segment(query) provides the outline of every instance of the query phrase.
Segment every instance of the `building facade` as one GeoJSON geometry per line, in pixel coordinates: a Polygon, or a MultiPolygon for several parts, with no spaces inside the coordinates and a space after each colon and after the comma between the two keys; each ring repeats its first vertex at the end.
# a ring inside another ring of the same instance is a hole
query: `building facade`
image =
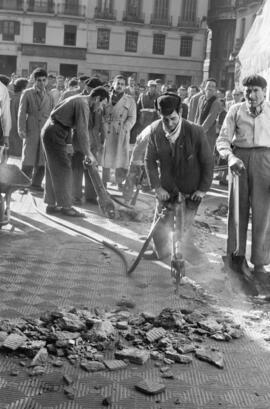
{"type": "Polygon", "coordinates": [[[210,76],[216,78],[219,87],[226,89],[233,89],[235,82],[235,68],[237,55],[244,41],[253,22],[257,12],[261,6],[264,0],[210,0],[208,17],[207,21],[208,25],[212,32],[210,63],[209,72],[210,76]]]}
{"type": "Polygon", "coordinates": [[[160,78],[165,82],[177,84],[199,84],[202,79],[207,34],[206,19],[208,8],[208,0],[56,0],[0,0],[0,72],[10,75],[13,71],[23,75],[29,75],[36,66],[43,66],[50,72],[58,73],[69,77],[82,74],[97,74],[106,80],[121,72],[127,76],[132,74],[138,82],[144,82],[150,79],[160,78]]]}

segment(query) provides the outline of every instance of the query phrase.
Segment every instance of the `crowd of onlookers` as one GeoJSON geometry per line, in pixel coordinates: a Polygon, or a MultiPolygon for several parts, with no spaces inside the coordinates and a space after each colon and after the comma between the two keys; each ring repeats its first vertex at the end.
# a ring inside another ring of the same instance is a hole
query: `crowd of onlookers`
{"type": "MultiPolygon", "coordinates": [[[[109,102],[102,112],[91,112],[94,117],[90,138],[91,148],[103,170],[103,181],[105,185],[111,180],[111,169],[114,169],[115,179],[119,189],[122,189],[129,165],[130,149],[135,142],[139,131],[148,123],[143,120],[145,111],[155,111],[155,102],[158,96],[167,92],[177,94],[181,99],[181,113],[182,117],[198,124],[203,127],[214,154],[216,139],[226,114],[231,105],[244,99],[242,91],[237,89],[225,91],[217,88],[216,79],[210,78],[199,86],[195,85],[177,87],[171,84],[165,84],[159,79],[148,81],[146,85],[137,83],[133,77],[129,77],[127,81],[122,75],[116,76],[112,81],[102,82],[98,78],[85,75],[68,79],[61,75],[48,74],[45,70],[37,68],[28,78],[19,77],[14,73],[9,77],[0,74],[1,124],[1,142],[9,145],[9,155],[17,156],[22,158],[22,169],[31,180],[33,190],[43,191],[43,183],[45,163],[40,136],[41,130],[54,108],[70,97],[77,95],[89,95],[94,88],[101,86],[109,92],[109,102]]],[[[74,176],[73,187],[73,203],[78,205],[82,203],[82,180],[83,174],[82,155],[74,146],[72,151],[74,176]]],[[[222,172],[220,176],[220,183],[226,184],[226,173],[222,172]]]]}

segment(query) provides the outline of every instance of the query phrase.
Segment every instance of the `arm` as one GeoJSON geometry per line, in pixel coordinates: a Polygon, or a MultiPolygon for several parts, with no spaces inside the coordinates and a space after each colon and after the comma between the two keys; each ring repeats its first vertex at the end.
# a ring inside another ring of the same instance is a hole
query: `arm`
{"type": "Polygon", "coordinates": [[[140,94],[137,102],[137,110],[139,115],[141,109],[143,108],[142,104],[142,100],[143,94],[140,94]]]}
{"type": "Polygon", "coordinates": [[[27,92],[23,92],[20,98],[18,114],[18,133],[21,139],[27,138],[26,137],[26,121],[28,102],[28,96],[27,92]]]}
{"type": "Polygon", "coordinates": [[[213,176],[214,158],[213,154],[204,131],[202,131],[204,130],[199,128],[198,133],[199,131],[199,147],[198,151],[199,159],[201,170],[201,177],[199,186],[198,190],[206,193],[209,189],[211,185],[213,176]]]}
{"type": "MultiPolygon", "coordinates": [[[[194,113],[194,123],[199,124],[201,109],[202,100],[203,96],[201,96],[198,101],[196,109],[194,113]]],[[[195,97],[193,103],[195,106],[195,97]]],[[[194,110],[194,107],[193,108],[194,110]]]]}
{"type": "Polygon", "coordinates": [[[207,133],[209,130],[216,122],[217,117],[221,110],[221,106],[218,100],[215,100],[212,104],[208,115],[205,120],[202,124],[202,126],[205,132],[207,133]]]}
{"type": "Polygon", "coordinates": [[[221,157],[228,160],[228,164],[232,171],[239,175],[240,175],[245,168],[243,162],[233,154],[232,147],[232,142],[236,129],[236,115],[240,105],[233,105],[229,110],[225,118],[219,135],[217,139],[216,146],[219,153],[221,157]]]}
{"type": "Polygon", "coordinates": [[[2,89],[1,90],[1,111],[0,109],[1,115],[1,123],[3,134],[3,140],[4,144],[8,145],[9,134],[11,129],[11,121],[10,104],[10,100],[8,92],[8,89],[3,85],[2,89]]]}
{"type": "Polygon", "coordinates": [[[75,124],[79,145],[81,150],[86,157],[86,161],[87,160],[93,163],[91,164],[96,164],[96,160],[90,149],[89,134],[88,130],[90,110],[87,102],[82,98],[81,100],[77,100],[73,103],[75,103],[75,124]]]}
{"type": "Polygon", "coordinates": [[[159,201],[164,201],[169,200],[170,196],[170,195],[166,190],[162,188],[160,181],[160,180],[157,161],[158,161],[158,155],[156,147],[151,134],[149,138],[146,150],[145,157],[145,167],[147,175],[151,188],[156,190],[155,191],[156,195],[159,201]]]}
{"type": "Polygon", "coordinates": [[[133,98],[131,96],[129,99],[130,104],[129,106],[128,113],[124,126],[127,131],[130,131],[135,124],[136,123],[137,111],[136,104],[133,98]]]}

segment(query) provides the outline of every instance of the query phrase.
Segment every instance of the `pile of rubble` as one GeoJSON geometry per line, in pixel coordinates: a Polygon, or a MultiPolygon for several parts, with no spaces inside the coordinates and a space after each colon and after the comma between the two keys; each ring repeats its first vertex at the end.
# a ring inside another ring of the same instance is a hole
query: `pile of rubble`
{"type": "MultiPolygon", "coordinates": [[[[223,353],[217,348],[213,348],[206,343],[207,337],[219,341],[230,341],[243,335],[243,330],[228,317],[224,316],[210,316],[210,314],[188,309],[175,310],[168,308],[164,309],[157,315],[146,312],[135,314],[124,308],[118,308],[112,311],[105,311],[72,308],[62,310],[43,313],[39,319],[23,319],[15,324],[7,320],[0,321],[0,349],[2,353],[9,351],[19,353],[19,357],[26,356],[32,358],[28,370],[30,376],[41,375],[45,372],[45,368],[48,363],[60,368],[66,359],[73,365],[79,365],[84,371],[93,372],[126,368],[129,363],[143,365],[150,359],[155,360],[155,365],[160,368],[162,378],[172,378],[171,365],[175,363],[180,364],[190,364],[193,359],[192,353],[198,359],[207,361],[219,368],[223,368],[224,362],[223,353]]],[[[163,386],[148,385],[144,382],[140,382],[135,388],[146,393],[157,393],[162,390],[163,386]]]]}
{"type": "MultiPolygon", "coordinates": [[[[187,353],[194,352],[197,357],[202,358],[202,342],[208,337],[220,341],[230,341],[243,335],[240,326],[227,317],[210,317],[208,313],[185,309],[180,310],[164,309],[158,316],[145,312],[138,314],[133,314],[125,309],[116,309],[110,312],[90,311],[86,309],[72,309],[47,312],[41,315],[40,319],[24,319],[14,324],[7,320],[0,321],[0,347],[2,351],[6,349],[14,351],[16,350],[28,356],[35,355],[34,362],[40,354],[40,350],[58,358],[66,357],[73,364],[79,361],[83,368],[90,371],[110,368],[111,363],[103,358],[106,351],[114,351],[115,359],[121,359],[142,365],[150,358],[162,361],[166,359],[173,362],[190,363],[192,359],[187,353]]],[[[222,368],[223,364],[220,360],[210,362],[222,368]]]]}

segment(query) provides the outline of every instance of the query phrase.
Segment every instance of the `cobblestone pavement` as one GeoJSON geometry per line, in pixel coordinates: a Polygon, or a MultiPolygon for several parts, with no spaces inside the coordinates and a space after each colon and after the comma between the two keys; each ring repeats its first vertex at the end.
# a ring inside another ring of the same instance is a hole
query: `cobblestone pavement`
{"type": "MultiPolygon", "coordinates": [[[[214,186],[201,209],[196,221],[193,236],[197,248],[190,244],[186,249],[188,260],[187,276],[192,280],[186,280],[181,286],[179,294],[175,294],[168,266],[158,262],[142,261],[130,278],[126,276],[123,262],[113,251],[96,242],[90,241],[56,224],[35,211],[30,195],[13,194],[11,223],[0,231],[1,258],[0,269],[0,319],[18,319],[22,317],[39,317],[42,312],[68,306],[114,308],[118,300],[125,296],[135,302],[134,311],[158,312],[165,307],[181,308],[222,309],[230,313],[234,320],[245,328],[245,337],[228,343],[211,340],[210,344],[224,353],[225,364],[224,369],[219,369],[205,362],[195,360],[188,366],[176,364],[172,367],[174,379],[163,380],[167,390],[154,396],[147,396],[135,390],[134,385],[141,378],[160,380],[160,372],[152,360],[143,366],[131,364],[125,369],[113,372],[103,371],[96,374],[87,373],[67,362],[62,368],[46,367],[46,373],[39,377],[29,377],[25,367],[20,366],[21,357],[10,353],[0,353],[0,409],[96,409],[104,407],[102,403],[104,397],[110,396],[112,409],[170,409],[174,408],[195,409],[270,409],[270,358],[268,342],[270,331],[267,306],[254,305],[228,277],[222,269],[220,258],[224,248],[225,232],[225,218],[216,216],[211,211],[226,201],[226,192],[214,186]],[[71,401],[64,393],[63,373],[74,379],[75,398],[71,401]],[[14,370],[18,372],[16,377],[11,375],[14,370]]],[[[144,196],[138,205],[146,222],[137,223],[126,220],[116,221],[106,220],[100,215],[96,206],[83,206],[87,214],[87,219],[69,221],[78,227],[95,233],[99,237],[114,240],[127,250],[126,257],[130,263],[142,245],[142,237],[147,234],[152,209],[148,205],[154,199],[144,196]]],[[[38,208],[43,208],[42,198],[37,197],[38,208]]],[[[108,352],[108,357],[112,357],[112,352],[108,352]]]]}

